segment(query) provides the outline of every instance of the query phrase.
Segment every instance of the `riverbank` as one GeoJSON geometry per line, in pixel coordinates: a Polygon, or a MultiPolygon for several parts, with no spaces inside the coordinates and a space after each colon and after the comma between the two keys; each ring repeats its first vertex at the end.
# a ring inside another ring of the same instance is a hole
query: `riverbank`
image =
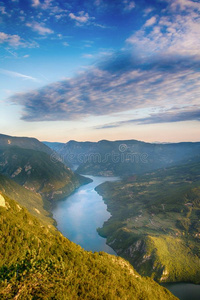
{"type": "Polygon", "coordinates": [[[93,180],[89,184],[79,187],[73,194],[66,198],[61,201],[56,202],[52,211],[53,216],[57,223],[57,227],[60,232],[66,237],[77,244],[81,246],[86,250],[95,252],[96,251],[104,251],[110,254],[116,255],[116,252],[110,247],[106,243],[106,239],[101,237],[97,232],[97,228],[102,227],[104,222],[108,220],[111,216],[102,198],[95,190],[97,186],[106,181],[116,181],[120,179],[117,177],[110,177],[88,176],[90,180],[93,180]]]}

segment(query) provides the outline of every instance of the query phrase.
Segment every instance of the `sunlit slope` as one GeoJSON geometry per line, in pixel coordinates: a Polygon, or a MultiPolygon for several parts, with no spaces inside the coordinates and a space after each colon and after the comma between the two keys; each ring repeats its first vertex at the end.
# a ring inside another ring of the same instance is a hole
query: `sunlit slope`
{"type": "Polygon", "coordinates": [[[14,199],[21,205],[27,208],[29,212],[33,215],[37,217],[43,222],[47,224],[53,224],[54,222],[52,218],[50,217],[50,213],[45,210],[44,207],[44,201],[39,193],[35,193],[21,186],[14,181],[5,176],[1,174],[0,175],[0,192],[8,196],[9,198],[14,199]]]}
{"type": "Polygon", "coordinates": [[[28,189],[41,194],[45,198],[50,199],[54,199],[61,198],[71,193],[75,188],[79,186],[81,181],[81,177],[75,174],[66,166],[60,162],[56,160],[54,160],[52,156],[46,153],[29,149],[25,149],[17,147],[11,147],[1,148],[0,146],[0,172],[14,180],[14,181],[28,189]]]}
{"type": "Polygon", "coordinates": [[[84,251],[81,247],[74,244],[65,238],[52,227],[43,226],[38,219],[31,215],[27,210],[17,203],[4,195],[1,195],[0,210],[0,299],[17,299],[21,300],[28,299],[61,299],[59,300],[71,299],[135,299],[164,300],[177,299],[168,291],[150,279],[141,277],[126,261],[121,258],[102,253],[93,253],[84,251]]]}
{"type": "Polygon", "coordinates": [[[108,182],[97,187],[97,191],[102,195],[112,216],[98,232],[103,236],[107,237],[108,244],[120,255],[124,257],[130,261],[140,274],[151,276],[159,281],[185,281],[200,282],[200,224],[199,220],[200,214],[200,162],[193,163],[158,171],[141,176],[132,176],[121,182],[108,182]]]}

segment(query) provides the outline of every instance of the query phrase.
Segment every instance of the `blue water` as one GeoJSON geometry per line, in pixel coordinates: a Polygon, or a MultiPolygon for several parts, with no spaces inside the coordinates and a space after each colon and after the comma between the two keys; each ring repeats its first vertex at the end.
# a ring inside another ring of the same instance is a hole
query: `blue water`
{"type": "Polygon", "coordinates": [[[200,300],[200,285],[197,285],[189,283],[167,283],[161,285],[165,287],[169,290],[177,297],[181,300],[200,300]]]}
{"type": "MultiPolygon", "coordinates": [[[[112,254],[116,254],[113,249],[106,244],[106,239],[99,236],[96,230],[97,228],[102,226],[105,221],[109,219],[110,214],[107,210],[107,207],[103,201],[102,197],[95,192],[95,187],[106,181],[115,181],[120,178],[114,177],[108,177],[86,176],[93,180],[93,182],[87,185],[81,187],[74,193],[72,195],[61,201],[57,202],[52,212],[54,218],[57,222],[57,227],[62,233],[66,237],[77,244],[81,245],[85,250],[92,251],[103,251],[112,254]]],[[[167,283],[161,285],[165,286],[169,290],[177,297],[181,300],[200,300],[200,285],[196,285],[188,283],[167,283]]]]}
{"type": "Polygon", "coordinates": [[[103,201],[102,197],[94,190],[96,186],[106,181],[115,181],[120,178],[114,177],[108,177],[86,176],[93,180],[93,182],[89,184],[82,186],[74,193],[72,195],[61,201],[57,202],[52,212],[54,218],[57,222],[57,227],[60,232],[66,237],[70,240],[81,246],[86,250],[93,251],[104,251],[110,254],[116,254],[113,249],[106,244],[106,239],[99,236],[96,230],[98,227],[102,227],[103,223],[109,219],[110,215],[111,214],[107,211],[107,207],[103,201]]]}

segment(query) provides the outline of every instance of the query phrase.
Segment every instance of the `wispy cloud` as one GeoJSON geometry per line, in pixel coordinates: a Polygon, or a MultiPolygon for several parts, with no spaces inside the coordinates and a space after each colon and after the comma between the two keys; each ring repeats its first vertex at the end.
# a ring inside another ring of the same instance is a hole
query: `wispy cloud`
{"type": "MultiPolygon", "coordinates": [[[[8,34],[4,32],[0,32],[0,44],[5,44],[10,46],[14,48],[34,48],[38,47],[38,44],[34,41],[30,41],[26,40],[26,41],[18,35],[14,35],[8,34]]],[[[9,51],[8,49],[5,50],[9,51]]],[[[11,54],[11,51],[10,52],[11,54]]]]}
{"type": "Polygon", "coordinates": [[[30,27],[32,30],[37,32],[41,35],[51,34],[55,32],[54,31],[46,27],[44,23],[32,22],[34,23],[27,23],[26,26],[30,27]]]}
{"type": "Polygon", "coordinates": [[[67,42],[63,42],[63,45],[66,47],[70,46],[69,45],[69,43],[67,42]]]}
{"type": "Polygon", "coordinates": [[[94,57],[94,55],[90,54],[83,54],[82,56],[83,58],[87,58],[90,59],[94,57]]]}
{"type": "Polygon", "coordinates": [[[145,22],[144,27],[148,27],[154,25],[156,22],[156,16],[154,16],[152,17],[146,21],[146,24],[145,22]]]}
{"type": "MultiPolygon", "coordinates": [[[[35,91],[23,94],[14,95],[10,100],[21,105],[25,108],[22,118],[27,121],[37,121],[68,120],[84,118],[90,116],[110,115],[117,112],[135,110],[144,107],[149,113],[154,109],[164,108],[165,116],[161,111],[158,115],[152,114],[136,119],[134,118],[128,121],[144,124],[151,122],[177,122],[177,120],[193,120],[198,117],[191,111],[185,112],[181,108],[189,103],[193,105],[198,105],[200,98],[200,51],[199,26],[200,22],[199,9],[199,3],[195,1],[183,0],[163,0],[159,2],[163,9],[153,8],[144,6],[141,13],[141,21],[143,25],[138,29],[133,28],[134,32],[126,41],[123,50],[116,53],[109,53],[109,55],[94,55],[95,60],[99,61],[85,71],[70,79],[54,83],[35,91]],[[175,105],[181,110],[175,115],[166,109],[175,105]]],[[[89,25],[100,26],[97,22],[106,20],[98,18],[98,14],[91,18],[92,11],[88,4],[88,13],[85,5],[81,11],[75,13],[69,6],[66,19],[77,26],[89,25]]],[[[139,2],[126,0],[110,2],[96,0],[94,8],[101,12],[108,11],[108,4],[117,12],[123,12],[123,19],[126,15],[123,10],[134,12],[134,7],[139,10],[139,2]]],[[[34,22],[29,20],[28,27],[40,34],[44,38],[54,32],[47,26],[50,19],[43,19],[43,22],[34,22]]],[[[47,13],[52,16],[61,13],[62,7],[57,7],[55,1],[46,0],[40,5],[43,14],[47,13]]],[[[0,35],[0,41],[10,43],[15,40],[15,44],[24,42],[19,36],[0,35]]],[[[90,58],[91,54],[85,53],[84,58],[90,58]]],[[[55,36],[63,41],[61,34],[55,36]]],[[[108,124],[105,126],[116,126],[116,124],[108,124]]],[[[90,52],[94,54],[94,49],[90,52]]]]}
{"type": "Polygon", "coordinates": [[[135,7],[135,2],[134,1],[124,0],[123,2],[124,6],[124,10],[127,11],[132,11],[135,7]]]}
{"type": "Polygon", "coordinates": [[[38,82],[39,81],[38,79],[31,76],[27,75],[12,71],[8,70],[7,70],[0,68],[0,73],[13,77],[16,77],[21,78],[25,80],[30,80],[38,82]]]}
{"type": "Polygon", "coordinates": [[[38,7],[40,5],[40,1],[38,0],[32,0],[32,6],[34,7],[38,7]]]}
{"type": "Polygon", "coordinates": [[[23,46],[24,44],[24,43],[20,37],[19,35],[13,35],[2,32],[0,32],[0,44],[3,43],[7,43],[12,46],[14,47],[23,46]]]}
{"type": "Polygon", "coordinates": [[[115,112],[126,111],[133,109],[171,106],[175,104],[179,107],[187,104],[189,100],[192,105],[198,105],[200,98],[200,62],[191,58],[180,59],[176,57],[170,57],[162,61],[162,57],[152,60],[150,64],[148,60],[143,60],[128,53],[119,53],[108,57],[100,64],[84,72],[75,78],[55,83],[33,92],[13,96],[11,100],[24,105],[24,112],[23,119],[30,121],[53,120],[69,120],[79,118],[83,118],[90,115],[107,115],[115,112]]]}
{"type": "Polygon", "coordinates": [[[90,17],[89,18],[89,14],[83,11],[81,11],[77,14],[79,15],[75,15],[74,13],[69,13],[69,17],[73,20],[74,20],[79,24],[87,23],[90,19],[95,19],[90,17]]]}
{"type": "Polygon", "coordinates": [[[166,55],[166,54],[189,55],[196,55],[200,56],[200,41],[199,37],[200,27],[200,3],[192,1],[186,0],[169,0],[165,3],[168,4],[165,10],[161,11],[160,15],[153,16],[145,22],[143,27],[127,39],[127,43],[132,46],[136,49],[144,54],[156,53],[161,52],[166,55]]]}
{"type": "Polygon", "coordinates": [[[168,111],[151,114],[147,117],[143,118],[139,118],[131,119],[123,121],[115,122],[102,125],[95,127],[97,129],[104,129],[115,128],[127,125],[136,124],[142,125],[146,124],[146,125],[150,124],[167,123],[181,122],[190,121],[200,121],[200,109],[198,108],[189,108],[187,109],[178,111],[176,110],[172,111],[168,111]]]}

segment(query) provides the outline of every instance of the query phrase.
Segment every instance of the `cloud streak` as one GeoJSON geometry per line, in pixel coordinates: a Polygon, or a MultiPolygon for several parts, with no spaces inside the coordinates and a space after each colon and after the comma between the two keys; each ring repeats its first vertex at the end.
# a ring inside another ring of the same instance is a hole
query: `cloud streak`
{"type": "Polygon", "coordinates": [[[89,14],[84,12],[85,11],[81,11],[77,14],[79,15],[75,15],[74,13],[69,13],[69,17],[73,20],[77,21],[79,23],[87,23],[89,20],[90,19],[89,14]]]}
{"type": "Polygon", "coordinates": [[[34,78],[34,77],[23,74],[16,72],[3,69],[0,68],[0,73],[13,77],[16,77],[21,78],[27,80],[35,81],[38,82],[38,79],[34,78]]]}
{"type": "Polygon", "coordinates": [[[34,23],[27,23],[26,26],[30,27],[32,30],[37,32],[41,35],[51,34],[55,32],[54,31],[48,28],[42,23],[41,24],[36,22],[32,22],[34,23]]]}
{"type": "Polygon", "coordinates": [[[129,120],[117,122],[106,124],[96,127],[96,129],[104,129],[115,128],[127,125],[135,124],[144,125],[152,124],[167,123],[181,122],[190,121],[200,121],[200,109],[196,108],[198,109],[189,108],[188,110],[180,111],[169,111],[151,114],[150,116],[143,118],[129,119],[129,120]]]}

